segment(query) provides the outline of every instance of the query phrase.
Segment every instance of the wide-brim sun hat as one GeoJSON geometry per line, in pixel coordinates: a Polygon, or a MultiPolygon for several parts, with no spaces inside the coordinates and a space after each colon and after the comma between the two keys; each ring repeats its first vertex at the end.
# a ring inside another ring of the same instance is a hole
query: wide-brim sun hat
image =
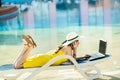
{"type": "Polygon", "coordinates": [[[63,43],[63,46],[66,46],[72,43],[77,40],[80,40],[84,37],[79,35],[75,32],[72,32],[67,34],[65,43],[63,43]]]}

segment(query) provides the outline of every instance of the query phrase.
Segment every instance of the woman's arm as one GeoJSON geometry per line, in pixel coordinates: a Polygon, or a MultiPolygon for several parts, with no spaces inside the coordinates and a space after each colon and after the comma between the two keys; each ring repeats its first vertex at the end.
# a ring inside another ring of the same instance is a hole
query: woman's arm
{"type": "Polygon", "coordinates": [[[87,59],[91,57],[90,55],[86,54],[85,56],[81,57],[77,57],[76,60],[83,59],[81,58],[86,58],[87,59]]]}

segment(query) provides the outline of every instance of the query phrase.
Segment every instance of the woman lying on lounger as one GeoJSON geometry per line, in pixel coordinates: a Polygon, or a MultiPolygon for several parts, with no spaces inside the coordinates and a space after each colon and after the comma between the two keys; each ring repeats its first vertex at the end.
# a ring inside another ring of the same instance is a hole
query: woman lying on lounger
{"type": "MultiPolygon", "coordinates": [[[[22,39],[24,43],[24,47],[22,51],[17,59],[14,64],[14,68],[18,69],[19,68],[27,68],[38,67],[42,66],[52,59],[57,56],[63,55],[67,54],[65,55],[70,55],[74,57],[75,59],[79,59],[77,58],[76,57],[77,49],[79,44],[79,40],[80,38],[75,32],[71,32],[73,33],[69,33],[66,37],[66,40],[62,43],[60,47],[59,46],[56,50],[52,50],[45,54],[41,55],[37,55],[30,57],[29,58],[30,53],[36,46],[36,44],[30,35],[25,36],[24,34],[22,37],[22,39]]],[[[51,65],[59,65],[64,62],[69,61],[66,59],[67,58],[58,60],[54,63],[51,65]]],[[[87,58],[90,56],[88,55],[86,55],[83,57],[87,58]]],[[[82,56],[81,58],[83,58],[82,56]]]]}

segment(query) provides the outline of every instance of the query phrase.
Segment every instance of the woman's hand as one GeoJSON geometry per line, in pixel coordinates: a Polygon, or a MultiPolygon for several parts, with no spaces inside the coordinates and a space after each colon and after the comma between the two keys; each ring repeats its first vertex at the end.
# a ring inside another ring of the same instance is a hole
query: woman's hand
{"type": "Polygon", "coordinates": [[[85,58],[89,58],[92,57],[88,54],[87,54],[83,57],[85,58]]]}
{"type": "Polygon", "coordinates": [[[77,49],[79,45],[79,42],[77,41],[76,40],[73,44],[74,49],[77,49]]]}

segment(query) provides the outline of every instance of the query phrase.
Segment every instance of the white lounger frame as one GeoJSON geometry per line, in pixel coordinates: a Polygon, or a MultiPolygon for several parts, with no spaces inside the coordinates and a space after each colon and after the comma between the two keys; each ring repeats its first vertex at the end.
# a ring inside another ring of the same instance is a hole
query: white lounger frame
{"type": "Polygon", "coordinates": [[[24,74],[23,73],[25,74],[25,72],[30,73],[29,75],[25,76],[24,80],[33,80],[34,77],[39,73],[45,70],[49,70],[47,69],[53,70],[58,69],[56,70],[61,69],[68,69],[73,68],[79,72],[82,76],[88,80],[92,80],[100,77],[101,75],[101,74],[100,70],[94,65],[100,62],[102,62],[108,59],[109,58],[105,58],[93,61],[88,61],[84,63],[80,63],[78,64],[74,58],[68,55],[64,55],[62,56],[58,56],[54,58],[44,65],[44,66],[36,68],[21,69],[14,69],[10,70],[0,71],[0,77],[4,78],[6,79],[11,77],[5,75],[9,75],[12,74],[10,75],[15,74],[16,76],[16,80],[20,79],[18,78],[20,77],[24,74]],[[62,65],[58,66],[49,66],[52,64],[56,61],[60,59],[63,59],[61,58],[66,58],[70,60],[73,64],[74,65],[66,65],[60,66],[62,65]],[[87,71],[91,71],[89,70],[95,70],[96,72],[96,74],[91,74],[93,75],[87,74],[87,71]]]}

